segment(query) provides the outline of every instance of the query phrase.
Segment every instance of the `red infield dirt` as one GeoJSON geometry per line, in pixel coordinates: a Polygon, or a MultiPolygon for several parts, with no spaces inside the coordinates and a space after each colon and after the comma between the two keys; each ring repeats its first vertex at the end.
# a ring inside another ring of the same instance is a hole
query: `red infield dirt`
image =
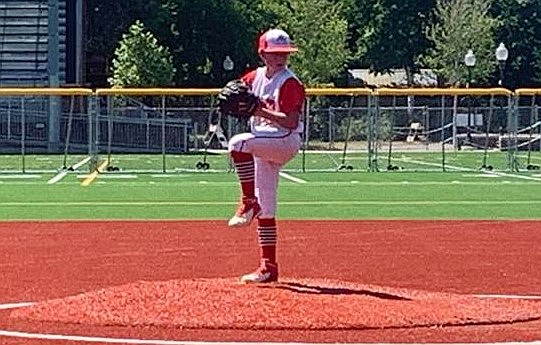
{"type": "Polygon", "coordinates": [[[0,344],[77,344],[70,336],[95,337],[200,341],[378,342],[493,342],[541,340],[541,296],[541,225],[541,221],[279,221],[279,245],[280,283],[268,285],[241,285],[236,277],[255,268],[259,262],[255,228],[231,231],[222,221],[176,221],[156,222],[134,221],[59,222],[0,222],[0,344]],[[42,338],[44,333],[64,335],[58,339],[29,339],[28,332],[42,338]],[[22,302],[36,302],[31,306],[6,309],[1,307],[22,302]],[[26,332],[14,338],[14,332],[26,332]],[[527,299],[516,295],[535,297],[527,299]]]}

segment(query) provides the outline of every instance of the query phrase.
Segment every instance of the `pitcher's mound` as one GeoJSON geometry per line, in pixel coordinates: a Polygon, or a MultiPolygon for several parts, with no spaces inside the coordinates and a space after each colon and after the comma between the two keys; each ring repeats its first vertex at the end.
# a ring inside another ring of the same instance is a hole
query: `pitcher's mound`
{"type": "Polygon", "coordinates": [[[41,321],[98,325],[174,327],[184,329],[241,329],[298,330],[376,329],[493,324],[527,321],[541,318],[541,302],[529,300],[482,298],[472,296],[375,286],[328,280],[296,279],[286,279],[274,284],[247,285],[238,283],[236,279],[193,279],[195,280],[142,281],[69,297],[41,302],[30,307],[13,310],[10,317],[32,321],[41,321]]]}

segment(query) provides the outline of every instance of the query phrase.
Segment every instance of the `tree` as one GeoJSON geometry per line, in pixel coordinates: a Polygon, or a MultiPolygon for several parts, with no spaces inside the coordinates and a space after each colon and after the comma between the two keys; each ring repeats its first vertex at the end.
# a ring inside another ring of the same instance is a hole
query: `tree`
{"type": "Polygon", "coordinates": [[[112,76],[108,80],[111,85],[117,87],[138,87],[161,86],[171,85],[174,74],[174,69],[171,55],[168,48],[159,45],[156,38],[149,31],[145,32],[145,28],[142,22],[136,21],[129,29],[128,33],[123,35],[118,47],[115,52],[112,69],[112,76]]]}
{"type": "Polygon", "coordinates": [[[162,7],[166,15],[160,18],[159,26],[163,31],[164,42],[171,48],[177,71],[175,81],[178,86],[222,86],[225,81],[241,74],[248,67],[257,64],[257,55],[254,54],[258,23],[265,17],[266,13],[258,13],[257,7],[262,0],[200,0],[196,1],[182,0],[162,0],[162,7]],[[224,70],[222,66],[224,58],[229,55],[234,62],[234,70],[229,72],[224,70]]]}
{"type": "Polygon", "coordinates": [[[160,9],[159,0],[118,0],[114,1],[106,0],[87,0],[83,2],[86,8],[85,13],[85,51],[89,53],[100,54],[112,54],[118,41],[132,23],[137,19],[142,19],[145,23],[149,23],[144,16],[155,17],[160,9]]]}
{"type": "Polygon", "coordinates": [[[506,87],[514,89],[520,87],[533,87],[538,86],[541,81],[541,0],[520,1],[514,0],[495,0],[492,5],[491,9],[491,13],[501,19],[502,23],[501,27],[496,31],[497,42],[502,42],[508,47],[509,53],[509,57],[504,70],[504,82],[506,87]]]}
{"type": "Polygon", "coordinates": [[[435,11],[435,23],[427,29],[427,38],[432,42],[433,46],[423,58],[424,63],[435,71],[445,84],[456,85],[469,83],[469,72],[476,83],[486,82],[496,69],[496,61],[494,57],[496,46],[493,37],[495,30],[500,22],[492,17],[489,12],[491,0],[438,0],[435,11]],[[468,71],[463,59],[469,49],[472,49],[476,57],[475,67],[468,71]]]}
{"type": "Polygon", "coordinates": [[[428,24],[429,16],[435,5],[435,0],[412,0],[408,1],[396,0],[369,0],[359,1],[346,0],[349,4],[348,16],[351,38],[349,43],[355,54],[355,61],[357,65],[368,67],[372,71],[378,73],[386,73],[396,68],[404,68],[408,77],[408,83],[412,84],[413,74],[418,68],[417,64],[418,58],[429,47],[429,42],[423,33],[428,24]]]}
{"type": "Polygon", "coordinates": [[[170,48],[176,70],[174,81],[177,86],[212,86],[223,85],[224,81],[243,72],[249,66],[256,66],[258,59],[255,50],[255,39],[262,22],[268,23],[272,20],[267,18],[268,14],[261,11],[259,5],[263,0],[200,0],[196,1],[182,0],[86,0],[85,43],[85,51],[89,60],[99,56],[100,65],[105,65],[105,61],[111,61],[116,44],[123,34],[135,20],[141,20],[162,44],[170,48]],[[235,63],[235,68],[227,76],[222,66],[223,60],[229,54],[235,63]]]}
{"type": "Polygon", "coordinates": [[[262,5],[264,10],[269,11],[276,16],[276,22],[272,25],[283,29],[289,33],[294,41],[299,47],[299,52],[292,55],[291,64],[297,74],[305,84],[311,86],[329,84],[344,71],[350,53],[346,46],[347,36],[347,21],[343,18],[341,5],[328,0],[316,0],[312,1],[296,0],[281,1],[273,0],[262,5]]]}
{"type": "Polygon", "coordinates": [[[84,8],[84,33],[83,31],[85,61],[87,69],[87,82],[91,82],[94,87],[102,87],[106,86],[110,68],[109,68],[116,46],[123,35],[128,29],[137,19],[142,20],[154,33],[156,28],[153,24],[154,18],[160,18],[160,9],[159,2],[162,0],[84,0],[83,2],[84,8]]]}

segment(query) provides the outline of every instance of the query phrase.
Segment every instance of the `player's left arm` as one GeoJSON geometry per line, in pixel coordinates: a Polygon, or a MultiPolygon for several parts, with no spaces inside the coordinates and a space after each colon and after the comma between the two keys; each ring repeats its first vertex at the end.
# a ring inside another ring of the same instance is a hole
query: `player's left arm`
{"type": "Polygon", "coordinates": [[[279,107],[280,111],[273,110],[263,105],[257,108],[257,109],[253,115],[262,117],[272,121],[285,128],[290,129],[294,129],[298,127],[305,99],[305,87],[295,78],[288,78],[281,87],[279,93],[279,107]]]}

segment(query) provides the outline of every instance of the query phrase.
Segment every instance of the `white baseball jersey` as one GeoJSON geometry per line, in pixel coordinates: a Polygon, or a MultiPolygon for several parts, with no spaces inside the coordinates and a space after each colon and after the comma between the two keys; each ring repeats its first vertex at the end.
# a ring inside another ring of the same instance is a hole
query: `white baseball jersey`
{"type": "MultiPolygon", "coordinates": [[[[290,78],[294,78],[298,80],[294,73],[290,69],[286,68],[269,79],[266,76],[266,67],[261,67],[256,70],[255,77],[251,86],[252,92],[275,110],[280,111],[278,102],[280,89],[286,80],[290,78]]],[[[278,136],[282,136],[291,132],[302,133],[303,129],[303,124],[302,119],[299,120],[299,124],[296,129],[293,130],[282,127],[264,118],[254,116],[250,119],[251,131],[254,133],[266,133],[267,135],[278,136]]]]}

